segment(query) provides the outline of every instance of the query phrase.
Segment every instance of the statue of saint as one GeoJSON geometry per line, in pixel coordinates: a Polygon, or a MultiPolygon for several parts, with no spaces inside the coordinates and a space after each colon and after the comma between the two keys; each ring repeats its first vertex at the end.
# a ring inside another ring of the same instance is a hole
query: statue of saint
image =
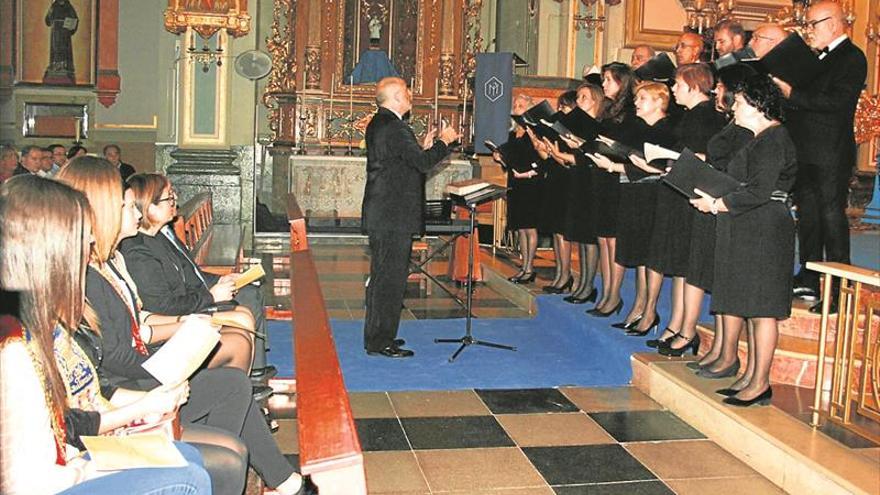
{"type": "Polygon", "coordinates": [[[75,73],[72,44],[72,35],[77,32],[79,19],[74,8],[68,0],[53,0],[51,5],[45,17],[45,23],[50,29],[50,60],[43,77],[43,82],[49,84],[75,84],[75,73]]]}
{"type": "Polygon", "coordinates": [[[377,17],[379,16],[375,16],[370,19],[368,26],[369,26],[370,36],[371,41],[375,40],[376,41],[380,40],[381,36],[381,32],[383,25],[382,21],[377,17]]]}

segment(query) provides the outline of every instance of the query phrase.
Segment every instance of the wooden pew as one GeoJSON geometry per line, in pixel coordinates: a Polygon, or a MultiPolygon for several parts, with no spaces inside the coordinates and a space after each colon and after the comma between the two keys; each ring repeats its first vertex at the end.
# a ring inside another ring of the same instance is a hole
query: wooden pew
{"type": "Polygon", "coordinates": [[[222,275],[239,270],[243,256],[243,228],[239,225],[214,225],[213,220],[212,192],[201,192],[178,207],[178,216],[173,225],[177,237],[182,240],[201,269],[207,272],[222,275]]]}
{"type": "Polygon", "coordinates": [[[301,473],[312,477],[322,495],[358,495],[367,493],[363,457],[328,318],[315,264],[309,249],[305,219],[293,195],[288,195],[288,217],[290,224],[291,255],[290,260],[292,309],[294,317],[294,349],[297,387],[296,400],[301,473]]]}
{"type": "Polygon", "coordinates": [[[213,219],[212,196],[211,192],[204,192],[196,195],[185,203],[178,207],[178,216],[175,220],[173,225],[175,233],[180,240],[186,245],[197,264],[202,264],[210,245],[213,233],[213,219]]]}

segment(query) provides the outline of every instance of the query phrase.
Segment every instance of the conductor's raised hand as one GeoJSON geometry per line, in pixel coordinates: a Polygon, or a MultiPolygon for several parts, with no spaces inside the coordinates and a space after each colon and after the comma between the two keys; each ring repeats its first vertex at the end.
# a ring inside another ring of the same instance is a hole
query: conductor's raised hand
{"type": "Polygon", "coordinates": [[[437,129],[435,128],[428,131],[425,135],[422,142],[422,149],[426,150],[431,148],[437,136],[437,129]]]}
{"type": "Polygon", "coordinates": [[[439,139],[443,141],[447,145],[457,141],[460,139],[460,135],[453,126],[448,125],[444,125],[441,129],[439,135],[439,139]]]}

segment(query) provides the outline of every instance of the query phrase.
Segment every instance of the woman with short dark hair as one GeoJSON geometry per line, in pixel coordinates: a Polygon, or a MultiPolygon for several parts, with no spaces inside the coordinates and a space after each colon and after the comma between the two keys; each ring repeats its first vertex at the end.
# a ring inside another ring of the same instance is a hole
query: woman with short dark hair
{"type": "Polygon", "coordinates": [[[788,198],[796,176],[796,151],[787,131],[782,125],[782,94],[776,85],[766,76],[757,75],[747,78],[736,92],[734,110],[736,124],[752,131],[755,136],[729,163],[727,173],[742,183],[738,189],[717,199],[697,190],[702,198],[690,201],[700,211],[717,215],[717,233],[712,310],[724,315],[725,343],[718,367],[739,367],[736,340],[747,318],[752,324],[750,331],[754,332],[754,352],[755,369],[748,383],[739,383],[737,388],[720,389],[718,393],[729,396],[723,402],[734,406],[767,405],[772,397],[769,376],[778,336],[778,320],[790,317],[794,250],[794,224],[788,205],[788,198]]]}

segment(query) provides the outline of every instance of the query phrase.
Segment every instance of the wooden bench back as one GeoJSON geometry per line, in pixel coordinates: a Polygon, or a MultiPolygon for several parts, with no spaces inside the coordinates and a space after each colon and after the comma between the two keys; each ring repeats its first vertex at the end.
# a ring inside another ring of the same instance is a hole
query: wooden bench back
{"type": "Polygon", "coordinates": [[[213,217],[212,192],[203,192],[197,194],[185,203],[178,206],[178,216],[173,225],[177,237],[182,240],[192,254],[196,263],[201,264],[207,252],[211,236],[213,217]]]}
{"type": "Polygon", "coordinates": [[[293,195],[288,195],[288,217],[290,224],[291,256],[290,260],[292,309],[294,317],[294,347],[297,388],[296,400],[301,471],[303,475],[311,475],[323,495],[334,494],[358,495],[367,493],[362,453],[329,322],[315,264],[309,248],[306,229],[306,220],[293,195]]]}

